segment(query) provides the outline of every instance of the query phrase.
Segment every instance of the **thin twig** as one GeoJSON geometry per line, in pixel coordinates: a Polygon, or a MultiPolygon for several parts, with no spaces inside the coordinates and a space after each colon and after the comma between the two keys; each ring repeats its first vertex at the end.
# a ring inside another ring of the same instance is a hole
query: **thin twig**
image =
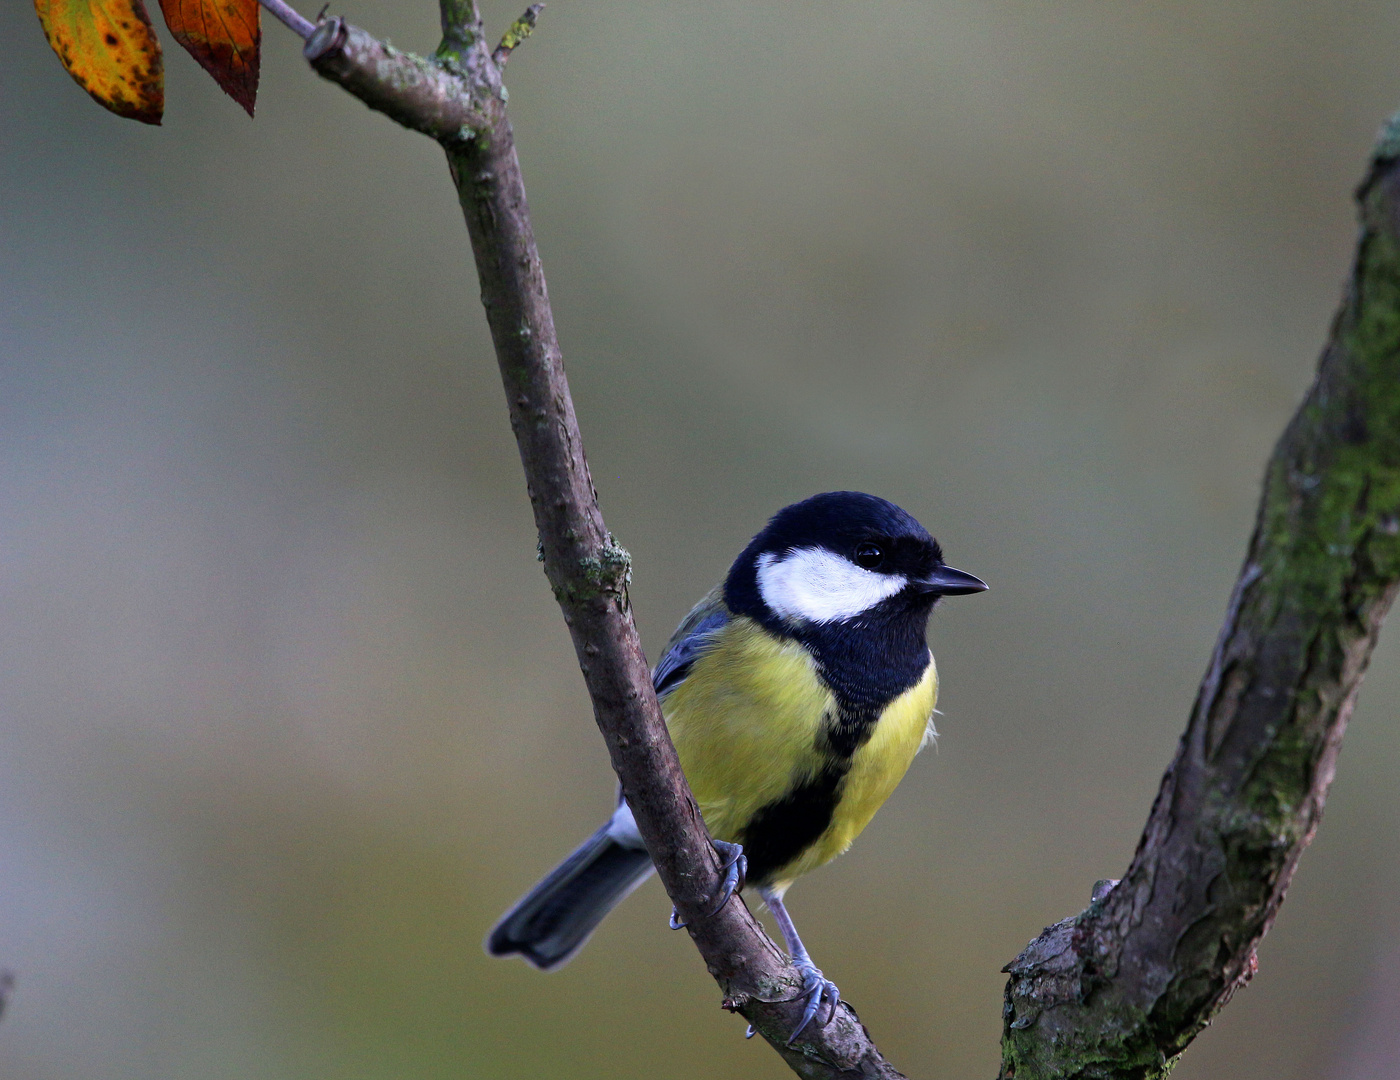
{"type": "Polygon", "coordinates": [[[282,0],[259,0],[260,4],[273,15],[304,40],[310,37],[317,26],[297,12],[282,0]]]}
{"type": "Polygon", "coordinates": [[[492,57],[498,68],[503,70],[512,52],[534,32],[540,12],[545,8],[545,3],[534,3],[510,26],[493,52],[492,57]]]}

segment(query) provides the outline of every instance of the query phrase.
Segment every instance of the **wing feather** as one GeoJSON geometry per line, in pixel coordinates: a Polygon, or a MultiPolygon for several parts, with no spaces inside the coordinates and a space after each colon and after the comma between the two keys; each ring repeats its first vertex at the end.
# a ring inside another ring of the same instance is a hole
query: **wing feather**
{"type": "Polygon", "coordinates": [[[722,587],[717,586],[694,607],[680,624],[668,643],[653,672],[653,684],[658,697],[663,698],[683,682],[697,659],[704,654],[711,645],[717,632],[730,622],[733,616],[723,601],[722,587]]]}

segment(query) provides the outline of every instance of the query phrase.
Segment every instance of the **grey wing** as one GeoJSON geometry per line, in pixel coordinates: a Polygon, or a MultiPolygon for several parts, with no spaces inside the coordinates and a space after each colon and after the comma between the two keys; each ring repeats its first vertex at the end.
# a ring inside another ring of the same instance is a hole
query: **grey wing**
{"type": "Polygon", "coordinates": [[[653,672],[653,684],[658,697],[663,699],[684,681],[694,663],[710,646],[716,633],[726,625],[733,616],[723,601],[722,587],[717,586],[695,606],[681,623],[668,643],[653,672]]]}

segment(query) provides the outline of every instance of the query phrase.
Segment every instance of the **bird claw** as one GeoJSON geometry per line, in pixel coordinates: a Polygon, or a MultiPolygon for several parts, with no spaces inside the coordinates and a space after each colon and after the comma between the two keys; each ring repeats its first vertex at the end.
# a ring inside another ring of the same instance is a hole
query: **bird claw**
{"type": "Polygon", "coordinates": [[[840,1002],[840,993],[838,987],[824,976],[822,972],[808,960],[795,960],[794,963],[803,980],[802,990],[806,1002],[803,1017],[788,1040],[787,1045],[791,1045],[819,1012],[824,1002],[829,1003],[825,1020],[819,1022],[818,1027],[824,1027],[831,1023],[840,1002]]]}
{"type": "Polygon", "coordinates": [[[721,868],[724,874],[721,885],[720,898],[712,911],[706,917],[710,917],[719,912],[734,894],[744,888],[747,871],[747,858],[740,844],[721,841],[713,841],[715,848],[726,859],[721,868]]]}
{"type": "MultiPolygon", "coordinates": [[[[710,919],[721,910],[734,894],[744,887],[747,869],[747,859],[740,844],[716,840],[712,840],[713,846],[725,861],[720,868],[723,874],[720,891],[720,897],[712,909],[701,918],[710,919]]],[[[687,927],[688,923],[680,921],[677,911],[674,907],[669,920],[669,925],[672,930],[677,930],[687,927]]]]}

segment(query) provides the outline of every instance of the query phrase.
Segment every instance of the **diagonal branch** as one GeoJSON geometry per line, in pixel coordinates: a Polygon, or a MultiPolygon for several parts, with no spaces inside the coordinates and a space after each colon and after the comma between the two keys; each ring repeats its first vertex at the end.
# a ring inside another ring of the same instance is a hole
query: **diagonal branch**
{"type": "MultiPolygon", "coordinates": [[[[400,52],[336,17],[321,22],[307,39],[303,53],[316,71],[399,123],[443,145],[466,220],[485,306],[526,478],[548,578],[563,612],[611,759],[661,880],[724,995],[723,1007],[743,1015],[802,1077],[902,1080],[882,1057],[851,1007],[842,1005],[824,1029],[811,1025],[791,1047],[786,1042],[801,1016],[800,977],[740,899],[707,918],[720,884],[719,863],[663,722],[627,597],[631,558],[607,530],[597,504],[566,379],[501,85],[499,60],[487,45],[473,0],[442,0],[443,42],[431,60],[400,52]]],[[[519,44],[532,12],[527,13],[501,46],[519,44]]]]}
{"type": "Polygon", "coordinates": [[[1185,1047],[1256,970],[1255,949],[1271,925],[1301,855],[1318,826],[1343,734],[1384,617],[1400,583],[1400,116],[1384,131],[1358,198],[1362,225],[1354,270],[1313,385],[1269,461],[1254,536],[1208,671],[1175,758],[1167,771],[1132,864],[1121,881],[1079,916],[1050,927],[1007,967],[1002,1078],[1145,1078],[1162,1076],[1185,1047]]]}

